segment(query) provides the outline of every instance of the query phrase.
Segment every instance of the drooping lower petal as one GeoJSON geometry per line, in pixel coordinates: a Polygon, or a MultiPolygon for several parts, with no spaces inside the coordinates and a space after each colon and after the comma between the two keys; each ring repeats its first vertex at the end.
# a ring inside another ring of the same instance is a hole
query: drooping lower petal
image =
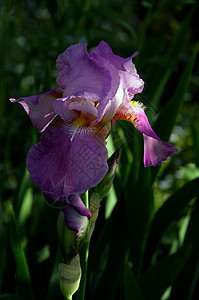
{"type": "Polygon", "coordinates": [[[105,175],[108,169],[106,160],[107,154],[105,143],[98,126],[78,126],[57,121],[49,128],[46,131],[42,136],[39,143],[33,146],[30,150],[27,157],[27,167],[30,173],[31,178],[36,182],[45,194],[55,200],[60,200],[60,198],[67,194],[79,194],[84,193],[87,189],[96,185],[105,175]]]}
{"type": "Polygon", "coordinates": [[[161,140],[156,134],[153,130],[150,125],[147,117],[144,111],[145,108],[142,103],[132,101],[132,105],[127,107],[123,107],[119,108],[113,119],[121,119],[129,121],[143,134],[144,142],[144,167],[151,166],[156,166],[160,164],[164,161],[168,159],[170,155],[178,150],[172,145],[168,143],[161,140]]]}
{"type": "Polygon", "coordinates": [[[177,152],[177,149],[172,145],[166,142],[151,137],[144,134],[143,133],[144,141],[144,165],[145,167],[150,166],[156,166],[160,164],[169,158],[169,156],[175,152],[177,152]]]}
{"type": "Polygon", "coordinates": [[[56,88],[45,93],[28,97],[23,97],[16,100],[16,99],[11,98],[10,101],[13,102],[17,102],[21,104],[30,118],[34,127],[38,129],[42,133],[52,121],[55,117],[57,114],[54,110],[54,109],[52,105],[53,100],[62,96],[62,91],[58,88],[56,88]]]}
{"type": "Polygon", "coordinates": [[[135,126],[139,131],[143,133],[144,141],[144,165],[145,167],[150,166],[156,166],[160,164],[169,158],[169,156],[175,152],[177,152],[177,149],[172,145],[168,143],[161,140],[160,139],[152,129],[149,123],[146,114],[143,112],[145,111],[141,111],[137,114],[138,118],[136,122],[134,122],[135,126]]]}

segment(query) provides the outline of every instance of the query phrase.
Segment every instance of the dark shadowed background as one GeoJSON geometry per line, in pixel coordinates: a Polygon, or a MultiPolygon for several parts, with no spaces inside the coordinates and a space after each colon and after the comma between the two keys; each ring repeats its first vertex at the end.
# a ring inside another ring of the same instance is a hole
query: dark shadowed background
{"type": "Polygon", "coordinates": [[[56,87],[56,57],[71,44],[82,42],[88,42],[88,52],[102,40],[106,41],[117,55],[128,58],[135,50],[141,53],[134,60],[138,72],[145,82],[145,89],[134,99],[142,102],[148,107],[147,114],[154,129],[161,139],[169,141],[178,148],[178,152],[159,167],[144,169],[142,161],[143,151],[142,135],[134,130],[133,126],[124,121],[116,123],[107,144],[110,156],[116,147],[120,147],[120,161],[113,187],[108,195],[103,201],[90,248],[86,299],[119,299],[132,300],[199,299],[199,111],[199,62],[197,54],[198,41],[199,15],[197,1],[186,0],[134,1],[108,0],[28,1],[0,0],[0,127],[1,147],[0,170],[1,174],[0,239],[0,299],[14,300],[21,299],[63,299],[59,289],[59,276],[56,265],[62,261],[58,246],[56,225],[59,209],[45,201],[39,189],[30,179],[25,165],[26,155],[29,148],[38,141],[39,136],[22,107],[16,104],[11,104],[8,99],[39,94],[56,87]]]}

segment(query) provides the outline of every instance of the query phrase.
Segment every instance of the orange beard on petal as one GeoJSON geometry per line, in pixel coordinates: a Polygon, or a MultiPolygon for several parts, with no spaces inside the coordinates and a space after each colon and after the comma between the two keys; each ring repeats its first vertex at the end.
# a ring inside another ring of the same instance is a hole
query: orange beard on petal
{"type": "Polygon", "coordinates": [[[134,115],[130,113],[122,113],[116,112],[116,113],[113,118],[113,120],[123,120],[131,122],[136,127],[138,120],[138,116],[136,115],[134,115]]]}

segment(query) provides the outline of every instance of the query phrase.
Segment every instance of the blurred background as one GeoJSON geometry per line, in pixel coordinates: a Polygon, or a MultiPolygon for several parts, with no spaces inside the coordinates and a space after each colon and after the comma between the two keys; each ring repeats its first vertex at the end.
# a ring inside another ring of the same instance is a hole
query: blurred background
{"type": "Polygon", "coordinates": [[[179,151],[159,167],[144,169],[142,165],[143,143],[141,134],[135,131],[132,125],[125,122],[116,122],[112,133],[108,140],[109,155],[118,147],[120,148],[120,161],[113,187],[101,206],[100,213],[92,240],[90,250],[86,299],[163,299],[199,299],[199,197],[199,107],[198,96],[199,78],[198,41],[199,13],[197,1],[187,0],[134,1],[106,0],[42,0],[28,1],[0,0],[0,141],[1,145],[0,172],[1,201],[0,216],[0,299],[63,299],[59,289],[59,276],[56,265],[62,260],[58,248],[56,225],[59,210],[45,201],[38,187],[30,180],[26,167],[26,155],[30,147],[39,140],[39,136],[22,107],[16,104],[11,104],[8,99],[42,93],[56,87],[56,57],[73,43],[87,42],[89,52],[103,39],[111,46],[114,53],[123,57],[129,57],[135,50],[140,53],[134,60],[138,73],[145,82],[145,89],[134,99],[142,102],[148,107],[147,114],[154,129],[161,139],[170,141],[179,151]]]}

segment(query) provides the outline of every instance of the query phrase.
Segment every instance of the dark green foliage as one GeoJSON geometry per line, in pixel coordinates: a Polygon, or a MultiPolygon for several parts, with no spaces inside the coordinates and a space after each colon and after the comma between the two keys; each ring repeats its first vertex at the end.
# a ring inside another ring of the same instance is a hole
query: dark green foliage
{"type": "Polygon", "coordinates": [[[198,89],[199,85],[198,60],[198,1],[178,0],[145,1],[97,0],[18,1],[6,0],[0,2],[0,135],[1,150],[0,169],[0,300],[53,299],[63,299],[59,289],[59,277],[57,266],[62,260],[59,250],[56,229],[56,224],[60,206],[43,197],[39,189],[30,179],[25,167],[25,158],[28,150],[38,139],[39,135],[33,128],[26,114],[20,106],[9,102],[9,98],[38,94],[56,87],[55,59],[70,44],[87,41],[89,51],[102,40],[108,42],[116,54],[127,58],[136,50],[141,53],[134,59],[138,72],[145,81],[145,91],[134,100],[142,101],[148,107],[147,114],[154,129],[161,139],[171,141],[179,151],[159,167],[145,169],[142,162],[143,152],[143,142],[142,135],[134,129],[132,125],[124,121],[116,122],[107,143],[110,156],[118,146],[120,150],[120,161],[113,187],[102,203],[90,247],[86,295],[85,300],[96,299],[153,300],[166,299],[197,300],[199,296],[199,197],[199,121],[198,89]]]}

